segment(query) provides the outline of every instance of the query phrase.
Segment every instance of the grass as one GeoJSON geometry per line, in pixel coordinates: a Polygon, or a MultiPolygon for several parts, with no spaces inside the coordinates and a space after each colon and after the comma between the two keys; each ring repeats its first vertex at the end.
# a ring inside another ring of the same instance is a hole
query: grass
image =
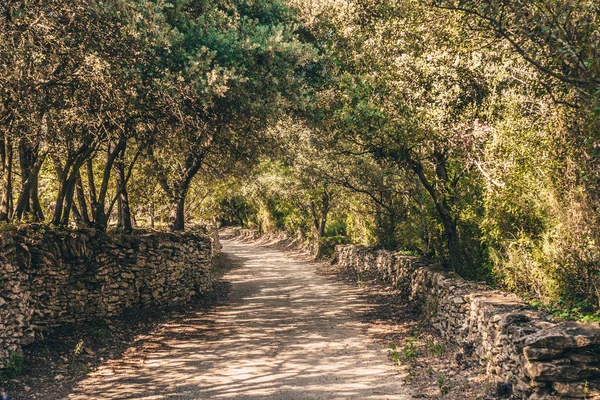
{"type": "Polygon", "coordinates": [[[79,339],[78,343],[76,345],[71,358],[70,363],[70,371],[71,375],[75,375],[76,373],[76,365],[79,357],[83,351],[84,347],[84,343],[83,339],[79,339]]]}
{"type": "Polygon", "coordinates": [[[447,380],[445,376],[446,375],[440,375],[437,381],[439,389],[442,395],[443,396],[449,393],[450,389],[448,385],[447,384],[447,380]]]}
{"type": "Polygon", "coordinates": [[[4,379],[11,379],[21,374],[24,360],[24,356],[22,354],[14,352],[10,352],[8,358],[2,361],[3,367],[1,374],[4,379]]]}
{"type": "Polygon", "coordinates": [[[409,359],[416,358],[418,354],[417,351],[415,344],[418,340],[419,339],[415,337],[411,337],[407,339],[403,348],[404,355],[406,359],[409,359]]]}
{"type": "Polygon", "coordinates": [[[418,338],[414,337],[409,337],[406,341],[400,352],[396,344],[390,344],[388,351],[388,357],[394,362],[400,365],[403,358],[409,360],[416,358],[418,354],[417,348],[415,344],[418,342],[418,338]]]}
{"type": "Polygon", "coordinates": [[[401,365],[401,359],[400,354],[397,350],[397,346],[394,344],[390,344],[388,351],[388,357],[394,362],[399,365],[401,365]]]}
{"type": "Polygon", "coordinates": [[[442,356],[447,353],[446,352],[446,347],[444,344],[435,342],[436,341],[428,341],[427,345],[427,349],[430,355],[434,357],[438,357],[442,356]]]}

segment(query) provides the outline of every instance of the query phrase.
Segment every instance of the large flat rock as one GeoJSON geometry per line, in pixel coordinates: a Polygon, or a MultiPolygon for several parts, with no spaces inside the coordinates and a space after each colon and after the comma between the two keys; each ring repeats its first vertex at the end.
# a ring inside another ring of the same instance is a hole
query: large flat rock
{"type": "Polygon", "coordinates": [[[560,349],[572,349],[592,346],[600,343],[600,325],[596,324],[589,324],[574,322],[564,322],[551,328],[539,331],[524,338],[524,345],[533,348],[560,349]]]}

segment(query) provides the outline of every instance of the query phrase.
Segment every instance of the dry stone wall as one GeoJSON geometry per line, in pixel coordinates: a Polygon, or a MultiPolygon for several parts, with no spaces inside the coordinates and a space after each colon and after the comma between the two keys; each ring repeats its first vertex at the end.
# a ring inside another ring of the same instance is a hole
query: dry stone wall
{"type": "Polygon", "coordinates": [[[486,369],[489,374],[506,383],[511,384],[515,393],[522,398],[545,399],[550,397],[600,399],[600,325],[571,322],[554,323],[547,314],[533,310],[515,295],[495,290],[488,290],[484,285],[466,281],[454,274],[437,269],[416,258],[392,252],[356,246],[337,246],[336,251],[336,260],[339,265],[363,278],[379,279],[397,287],[401,293],[421,307],[424,316],[439,333],[448,340],[458,343],[469,353],[473,354],[486,369]]]}
{"type": "Polygon", "coordinates": [[[234,227],[229,229],[230,232],[232,236],[238,239],[251,241],[260,239],[262,236],[257,229],[246,229],[238,227],[234,227]]]}
{"type": "Polygon", "coordinates": [[[10,358],[12,353],[19,353],[22,345],[30,344],[47,329],[69,323],[74,323],[115,316],[130,307],[164,306],[184,303],[194,295],[211,290],[213,278],[211,274],[214,242],[208,235],[197,233],[167,233],[149,232],[130,235],[108,235],[94,230],[60,231],[32,223],[0,233],[0,361],[10,358]]]}

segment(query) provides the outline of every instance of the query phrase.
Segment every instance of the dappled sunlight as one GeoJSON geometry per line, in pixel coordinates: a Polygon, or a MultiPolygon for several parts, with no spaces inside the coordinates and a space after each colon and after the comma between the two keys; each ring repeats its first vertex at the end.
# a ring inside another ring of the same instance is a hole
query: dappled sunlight
{"type": "Polygon", "coordinates": [[[403,386],[401,377],[387,359],[385,350],[362,333],[363,327],[357,318],[372,307],[360,300],[354,289],[316,276],[313,264],[293,259],[274,249],[226,241],[225,251],[243,259],[243,266],[224,277],[233,284],[229,302],[208,312],[200,312],[185,320],[169,321],[141,339],[141,347],[130,349],[122,360],[109,361],[77,386],[69,398],[73,400],[94,399],[377,399],[408,399],[408,390],[403,386]]]}

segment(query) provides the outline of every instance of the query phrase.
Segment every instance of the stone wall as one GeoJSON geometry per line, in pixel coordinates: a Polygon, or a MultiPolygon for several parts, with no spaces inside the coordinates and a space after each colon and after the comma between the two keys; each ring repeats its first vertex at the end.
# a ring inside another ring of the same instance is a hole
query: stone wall
{"type": "Polygon", "coordinates": [[[93,230],[53,230],[44,226],[33,224],[23,226],[0,233],[0,361],[20,351],[20,347],[31,343],[49,328],[68,323],[74,323],[115,316],[130,307],[160,306],[184,303],[196,294],[208,291],[212,286],[212,269],[213,242],[208,235],[197,233],[167,233],[149,232],[130,235],[109,235],[93,230]]]}
{"type": "Polygon", "coordinates": [[[245,240],[252,241],[260,239],[262,236],[257,229],[247,229],[239,227],[231,227],[233,228],[228,228],[228,232],[231,236],[241,240],[245,240]]]}
{"type": "Polygon", "coordinates": [[[549,315],[532,309],[515,295],[495,290],[488,290],[485,285],[466,281],[452,273],[442,271],[415,258],[396,253],[355,246],[337,246],[336,251],[336,260],[340,267],[356,274],[363,279],[377,279],[396,286],[407,298],[421,307],[424,317],[446,339],[462,345],[464,349],[472,349],[473,354],[486,369],[489,374],[504,382],[512,384],[514,392],[520,397],[545,399],[553,395],[566,398],[600,399],[600,325],[571,322],[553,322],[549,315]]]}
{"type": "Polygon", "coordinates": [[[286,250],[300,252],[309,255],[315,255],[316,252],[315,245],[300,235],[292,236],[285,231],[279,231],[267,233],[261,233],[256,229],[249,229],[238,227],[229,227],[220,231],[224,238],[234,238],[239,241],[244,242],[251,242],[263,245],[274,245],[286,250]]]}

